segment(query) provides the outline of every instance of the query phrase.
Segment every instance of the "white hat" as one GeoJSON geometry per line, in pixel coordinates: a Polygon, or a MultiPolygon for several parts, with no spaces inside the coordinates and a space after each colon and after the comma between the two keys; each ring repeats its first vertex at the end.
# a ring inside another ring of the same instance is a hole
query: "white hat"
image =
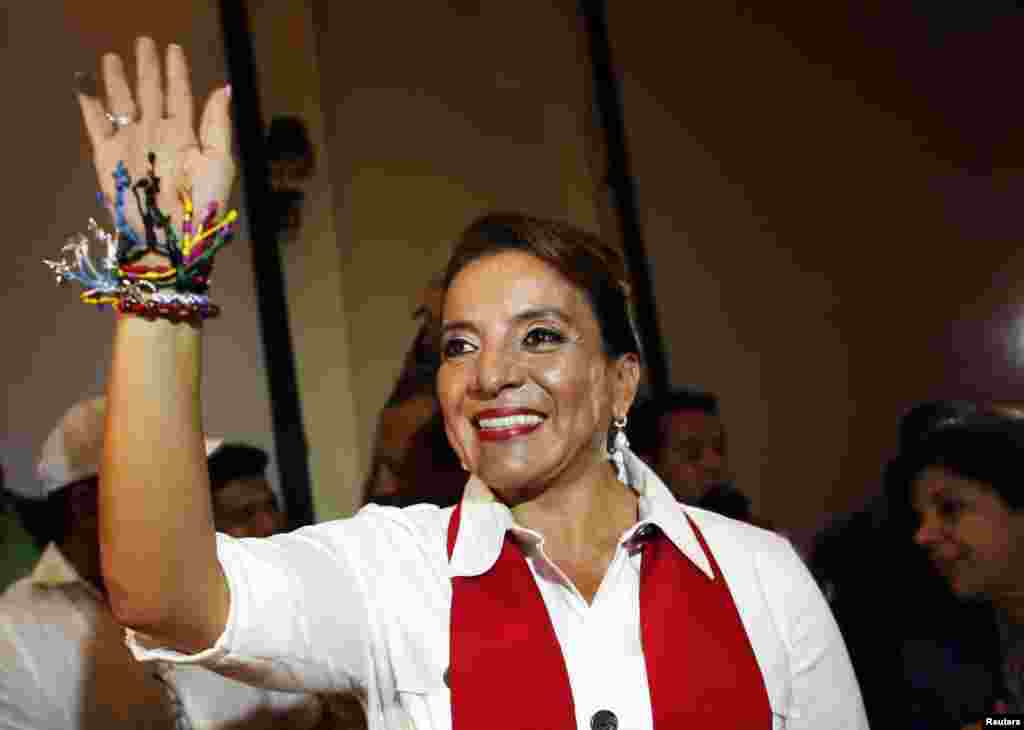
{"type": "MultiPolygon", "coordinates": [[[[105,413],[105,398],[99,397],[77,403],[67,411],[45,441],[37,467],[38,483],[11,491],[24,498],[41,500],[47,498],[64,487],[97,474],[102,456],[105,413]]],[[[209,456],[221,445],[222,439],[208,439],[206,441],[206,452],[209,456]]]]}

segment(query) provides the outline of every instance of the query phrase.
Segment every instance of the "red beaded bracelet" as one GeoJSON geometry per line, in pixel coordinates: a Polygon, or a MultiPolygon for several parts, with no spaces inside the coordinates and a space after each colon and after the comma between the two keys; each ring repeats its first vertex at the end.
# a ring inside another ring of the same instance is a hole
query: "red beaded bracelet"
{"type": "Polygon", "coordinates": [[[119,311],[123,314],[132,314],[142,316],[149,319],[162,318],[173,321],[202,320],[219,317],[220,307],[214,304],[203,304],[176,302],[172,303],[158,302],[150,300],[145,302],[136,300],[121,299],[117,306],[119,311]]]}

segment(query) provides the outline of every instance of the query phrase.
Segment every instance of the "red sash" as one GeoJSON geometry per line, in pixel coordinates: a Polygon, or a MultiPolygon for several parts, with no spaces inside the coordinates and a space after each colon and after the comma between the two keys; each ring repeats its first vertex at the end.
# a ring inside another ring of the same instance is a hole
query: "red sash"
{"type": "MultiPolygon", "coordinates": [[[[644,540],[640,588],[641,635],[650,692],[655,730],[710,727],[749,730],[771,727],[771,711],[764,682],[740,616],[715,560],[695,524],[689,521],[716,577],[713,581],[687,558],[658,530],[644,540]]],[[[449,682],[451,693],[453,730],[569,730],[577,727],[571,688],[561,648],[540,593],[521,550],[508,531],[496,566],[480,576],[453,577],[449,682]]],[[[454,508],[448,531],[448,554],[451,559],[460,521],[461,503],[454,508]]],[[[617,671],[612,667],[595,671],[617,671]]]]}

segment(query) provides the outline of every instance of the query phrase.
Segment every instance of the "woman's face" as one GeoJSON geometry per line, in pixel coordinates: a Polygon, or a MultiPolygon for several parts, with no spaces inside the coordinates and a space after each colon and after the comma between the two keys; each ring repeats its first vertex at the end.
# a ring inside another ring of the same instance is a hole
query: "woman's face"
{"type": "Polygon", "coordinates": [[[639,371],[637,357],[629,354],[612,361],[604,352],[599,326],[584,293],[541,260],[522,252],[501,252],[470,263],[453,280],[445,298],[438,391],[449,440],[466,467],[502,496],[516,500],[557,480],[571,480],[607,469],[604,445],[612,417],[625,415],[635,393],[639,371]]]}
{"type": "Polygon", "coordinates": [[[1012,511],[998,494],[985,484],[960,477],[940,467],[928,467],[914,482],[912,495],[914,509],[921,523],[914,537],[915,541],[926,549],[937,568],[946,578],[954,592],[961,596],[982,596],[992,599],[1020,590],[1021,573],[1024,568],[1024,514],[1012,511]]]}

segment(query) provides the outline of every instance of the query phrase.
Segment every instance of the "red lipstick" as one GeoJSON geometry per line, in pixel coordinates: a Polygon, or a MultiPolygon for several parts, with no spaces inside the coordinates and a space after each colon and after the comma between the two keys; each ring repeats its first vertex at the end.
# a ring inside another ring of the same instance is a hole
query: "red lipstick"
{"type": "Polygon", "coordinates": [[[513,408],[486,409],[475,416],[473,420],[481,441],[503,441],[529,434],[538,428],[543,422],[546,417],[530,409],[513,408]]]}

